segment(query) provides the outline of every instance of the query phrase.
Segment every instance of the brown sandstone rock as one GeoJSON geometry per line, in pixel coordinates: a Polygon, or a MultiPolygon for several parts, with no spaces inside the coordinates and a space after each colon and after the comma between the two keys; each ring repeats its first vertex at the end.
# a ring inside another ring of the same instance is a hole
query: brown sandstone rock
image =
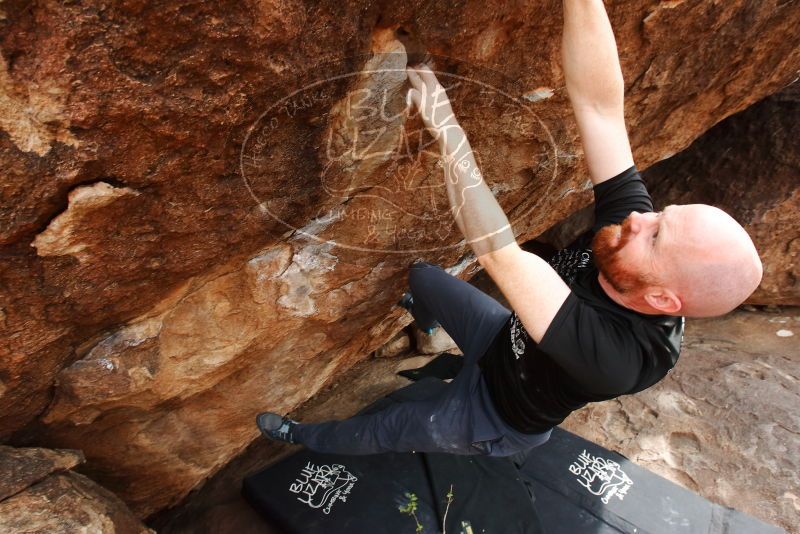
{"type": "Polygon", "coordinates": [[[0,472],[2,476],[0,480],[0,502],[5,499],[44,479],[52,473],[70,469],[85,461],[83,455],[80,451],[60,450],[53,450],[38,448],[16,448],[4,446],[0,446],[0,472]]]}
{"type": "Polygon", "coordinates": [[[154,533],[140,522],[119,498],[82,475],[70,471],[53,475],[8,499],[0,502],[0,531],[11,534],[15,533],[46,534],[71,534],[77,532],[112,534],[135,534],[154,533]]]}
{"type": "Polygon", "coordinates": [[[388,358],[397,356],[406,353],[411,347],[409,335],[404,331],[402,331],[397,333],[394,337],[375,351],[375,357],[380,358],[388,358]]]}
{"type": "Polygon", "coordinates": [[[9,533],[71,534],[75,532],[106,533],[140,533],[153,532],[140,523],[120,499],[85,477],[68,470],[85,461],[80,451],[33,448],[16,448],[1,446],[0,454],[0,532],[9,533]]]}
{"type": "Polygon", "coordinates": [[[442,327],[436,327],[431,334],[424,332],[415,326],[411,328],[415,339],[415,344],[416,352],[423,354],[438,354],[444,352],[448,352],[460,354],[461,353],[455,342],[442,327]]]}
{"type": "MultiPolygon", "coordinates": [[[[34,442],[85,450],[88,471],[144,516],[175,502],[230,459],[257,435],[252,418],[261,408],[289,411],[401,329],[409,321],[393,305],[404,289],[408,263],[416,256],[454,268],[454,274],[468,276],[473,264],[449,215],[436,157],[426,152],[418,119],[399,117],[405,83],[395,72],[341,77],[364,67],[403,68],[403,51],[439,53],[435,68],[464,78],[441,77],[493,190],[523,241],[535,236],[590,200],[586,177],[558,63],[560,23],[559,2],[455,7],[442,2],[273,4],[261,2],[63,3],[41,1],[0,6],[0,156],[4,170],[0,232],[3,261],[0,265],[0,435],[17,443],[34,442]],[[374,115],[352,98],[367,89],[366,105],[381,102],[384,115],[374,115]],[[339,77],[287,100],[294,91],[330,76],[339,77]],[[473,77],[504,91],[483,91],[473,77]],[[389,157],[396,144],[412,148],[389,157]]],[[[698,3],[641,0],[610,5],[627,82],[628,120],[638,164],[643,168],[681,149],[716,122],[784,86],[800,68],[799,4],[750,2],[698,3]]]]}

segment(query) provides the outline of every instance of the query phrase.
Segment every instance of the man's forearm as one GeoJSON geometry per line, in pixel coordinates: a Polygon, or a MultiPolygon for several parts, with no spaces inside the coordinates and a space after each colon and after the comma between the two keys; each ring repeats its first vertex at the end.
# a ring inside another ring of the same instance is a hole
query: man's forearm
{"type": "Polygon", "coordinates": [[[562,49],[562,61],[567,91],[573,106],[591,106],[599,110],[622,108],[624,97],[624,83],[613,32],[602,0],[563,0],[564,14],[564,23],[562,49]]]}
{"type": "Polygon", "coordinates": [[[439,142],[444,162],[445,180],[452,213],[458,226],[478,258],[516,242],[513,232],[507,217],[487,185],[478,167],[465,133],[455,120],[445,128],[439,142]]]}

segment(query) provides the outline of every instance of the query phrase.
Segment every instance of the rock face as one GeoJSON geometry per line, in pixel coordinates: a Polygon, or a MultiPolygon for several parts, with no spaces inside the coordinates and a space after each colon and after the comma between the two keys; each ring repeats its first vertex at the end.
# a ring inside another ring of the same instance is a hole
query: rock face
{"type": "Polygon", "coordinates": [[[722,318],[688,320],[682,353],[677,365],[663,381],[643,392],[602,403],[591,404],[570,416],[564,423],[564,427],[604,446],[622,453],[633,461],[714,501],[746,512],[796,533],[800,514],[800,465],[800,415],[796,412],[800,401],[800,364],[798,357],[800,325],[800,308],[788,308],[780,313],[737,311],[722,318]]]}
{"type": "Polygon", "coordinates": [[[3,474],[0,484],[0,531],[12,534],[17,532],[51,534],[70,534],[76,532],[94,532],[128,534],[153,533],[137,519],[120,499],[82,475],[68,471],[85,460],[79,451],[0,447],[0,470],[3,474]]]}
{"type": "MultiPolygon", "coordinates": [[[[410,260],[421,256],[467,278],[474,266],[448,212],[442,173],[426,144],[419,118],[403,116],[406,56],[431,52],[484,173],[524,242],[590,201],[577,135],[559,69],[560,2],[454,6],[439,2],[356,3],[182,2],[59,3],[44,1],[0,5],[0,157],[4,170],[0,219],[0,285],[0,436],[7,441],[83,449],[90,475],[121,496],[142,518],[177,501],[256,438],[253,415],[264,408],[287,412],[399,331],[409,320],[393,305],[402,293],[410,260]]],[[[609,5],[627,81],[628,124],[637,161],[642,169],[680,150],[715,123],[785,86],[800,68],[800,6],[795,2],[666,2],[640,0],[609,5]]]]}
{"type": "Polygon", "coordinates": [[[438,354],[444,352],[449,352],[457,354],[461,354],[460,350],[455,342],[441,326],[436,327],[430,335],[415,326],[413,326],[412,331],[415,341],[415,348],[417,353],[424,354],[438,354]]]}
{"type": "Polygon", "coordinates": [[[800,211],[800,122],[800,83],[795,83],[784,91],[762,101],[717,125],[681,153],[648,169],[645,176],[660,206],[672,204],[705,203],[717,206],[728,212],[744,226],[756,244],[765,267],[761,285],[748,301],[753,304],[800,304],[800,221],[797,216],[800,211]]]}
{"type": "Polygon", "coordinates": [[[376,358],[391,358],[406,353],[411,347],[410,337],[405,331],[401,331],[386,343],[377,349],[374,354],[376,358]]]}
{"type": "Polygon", "coordinates": [[[43,480],[52,473],[70,469],[86,460],[80,451],[60,450],[53,450],[38,448],[25,448],[17,449],[12,447],[0,446],[0,470],[3,474],[0,484],[0,502],[43,480]]]}

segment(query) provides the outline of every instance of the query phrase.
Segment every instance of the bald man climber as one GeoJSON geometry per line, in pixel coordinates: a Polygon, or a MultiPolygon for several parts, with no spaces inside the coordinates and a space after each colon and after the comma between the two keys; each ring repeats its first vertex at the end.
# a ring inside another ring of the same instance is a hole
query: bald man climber
{"type": "Polygon", "coordinates": [[[426,262],[413,263],[409,275],[411,312],[419,326],[426,329],[438,321],[464,352],[463,366],[457,377],[433,398],[396,404],[376,413],[316,424],[301,424],[271,412],[259,414],[256,422],[265,437],[304,445],[315,451],[345,454],[415,451],[507,456],[545,443],[552,428],[585,404],[641,391],[662,379],[677,362],[683,331],[683,316],[702,317],[725,314],[745,300],[759,284],[763,269],[754,245],[742,227],[723,211],[707,205],[672,205],[657,213],[634,163],[624,120],[624,85],[613,33],[602,0],[564,0],[563,69],[594,189],[596,222],[591,230],[548,262],[519,248],[508,220],[480,174],[465,134],[455,118],[443,89],[427,66],[408,70],[409,96],[442,149],[448,195],[455,219],[481,264],[507,298],[512,311],[469,284],[426,262]]]}

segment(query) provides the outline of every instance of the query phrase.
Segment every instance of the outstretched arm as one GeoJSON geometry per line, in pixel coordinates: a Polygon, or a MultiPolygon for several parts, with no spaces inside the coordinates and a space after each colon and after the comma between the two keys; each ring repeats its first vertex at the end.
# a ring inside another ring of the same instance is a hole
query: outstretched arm
{"type": "Polygon", "coordinates": [[[452,213],[459,228],[479,260],[484,256],[516,242],[511,226],[504,212],[486,183],[474,157],[471,146],[464,131],[456,119],[446,93],[434,74],[425,64],[415,69],[408,68],[408,75],[412,88],[409,93],[409,99],[419,111],[427,128],[437,140],[444,165],[445,184],[452,213]]]}
{"type": "Polygon", "coordinates": [[[555,315],[569,294],[569,288],[546,262],[537,256],[521,249],[517,243],[507,218],[485,182],[476,164],[471,148],[464,132],[456,121],[448,100],[432,71],[424,66],[417,69],[409,69],[408,73],[412,86],[409,97],[419,110],[427,128],[438,139],[445,165],[445,177],[448,196],[454,217],[480,262],[505,296],[529,333],[537,343],[541,340],[555,315]]]}
{"type": "Polygon", "coordinates": [[[562,44],[563,68],[567,90],[576,118],[592,183],[597,184],[618,174],[634,164],[624,120],[624,83],[613,32],[602,0],[563,0],[564,14],[563,40],[562,44]]]}

